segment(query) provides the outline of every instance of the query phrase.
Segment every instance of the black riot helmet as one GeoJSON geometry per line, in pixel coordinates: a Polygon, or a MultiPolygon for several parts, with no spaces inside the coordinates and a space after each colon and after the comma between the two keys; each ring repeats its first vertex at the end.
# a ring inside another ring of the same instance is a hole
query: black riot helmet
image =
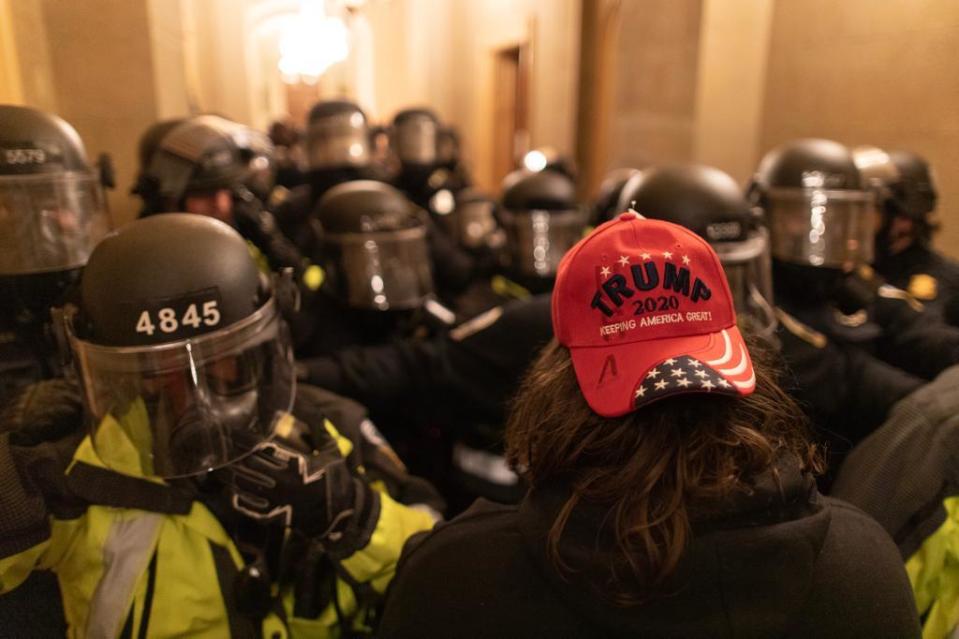
{"type": "Polygon", "coordinates": [[[162,136],[144,171],[143,177],[138,184],[153,189],[147,192],[137,192],[151,208],[146,213],[167,212],[182,210],[184,197],[193,193],[207,193],[221,189],[230,189],[242,184],[248,176],[249,155],[238,142],[237,136],[240,125],[215,115],[203,115],[187,119],[172,127],[162,136]]]}
{"type": "Polygon", "coordinates": [[[506,266],[510,272],[522,278],[554,278],[560,259],[581,237],[587,222],[587,211],[576,201],[575,184],[564,174],[547,169],[536,172],[522,170],[514,171],[504,179],[499,216],[507,235],[506,266]]]}
{"type": "Polygon", "coordinates": [[[18,321],[45,321],[49,306],[55,303],[86,262],[95,245],[109,230],[110,222],[103,190],[103,176],[88,163],[83,143],[74,128],[58,117],[29,107],[0,105],[0,280],[4,300],[3,309],[18,316],[18,321]]]}
{"type": "Polygon", "coordinates": [[[864,182],[850,150],[840,143],[823,139],[799,139],[775,148],[762,159],[749,190],[750,199],[765,212],[770,232],[772,258],[796,265],[850,270],[855,264],[867,263],[872,260],[875,225],[875,210],[873,194],[864,182]]]}
{"type": "Polygon", "coordinates": [[[328,100],[319,102],[313,106],[308,115],[306,143],[309,167],[311,171],[326,171],[347,168],[367,167],[371,162],[370,133],[366,116],[360,107],[351,101],[343,100],[328,100]]]}
{"type": "Polygon", "coordinates": [[[332,188],[320,199],[314,212],[323,229],[325,267],[331,287],[346,305],[354,308],[380,311],[410,309],[421,306],[433,292],[433,281],[426,235],[425,212],[419,209],[394,187],[378,181],[358,180],[340,184],[332,188]]]}
{"type": "Polygon", "coordinates": [[[876,199],[877,209],[881,214],[881,222],[876,234],[875,249],[877,262],[898,251],[894,246],[899,245],[899,251],[917,241],[928,242],[937,223],[932,214],[936,206],[937,194],[929,166],[921,157],[906,151],[889,153],[875,146],[861,146],[854,149],[855,160],[867,184],[873,192],[876,199]],[[898,217],[914,222],[908,231],[896,228],[893,223],[898,217]]]}
{"type": "Polygon", "coordinates": [[[438,118],[431,110],[424,108],[413,108],[403,110],[396,114],[393,120],[390,139],[395,154],[401,165],[405,168],[431,168],[435,166],[438,160],[438,138],[440,130],[440,123],[438,118]]]}
{"type": "Polygon", "coordinates": [[[436,152],[437,156],[436,161],[437,165],[444,167],[450,170],[454,169],[460,161],[460,142],[459,135],[453,127],[449,126],[442,126],[437,130],[436,147],[436,152]]]}
{"type": "Polygon", "coordinates": [[[243,238],[228,225],[204,216],[177,213],[140,219],[107,236],[95,249],[82,276],[79,306],[68,306],[63,316],[91,420],[91,439],[99,458],[112,470],[137,476],[180,477],[211,470],[237,460],[272,433],[274,421],[291,406],[294,382],[292,352],[269,279],[260,274],[243,238]]]}
{"type": "Polygon", "coordinates": [[[768,233],[733,178],[719,169],[701,165],[652,167],[636,174],[624,185],[616,208],[622,212],[631,208],[644,217],[668,221],[686,227],[708,241],[721,260],[733,295],[738,317],[760,335],[771,338],[776,326],[772,295],[772,284],[768,233]]]}
{"type": "Polygon", "coordinates": [[[639,173],[639,169],[631,168],[618,168],[608,173],[601,183],[596,197],[593,203],[592,222],[596,225],[613,219],[625,210],[620,208],[620,198],[623,188],[632,177],[639,173]]]}
{"type": "Polygon", "coordinates": [[[246,169],[244,184],[261,202],[267,202],[275,185],[277,170],[274,145],[268,135],[252,128],[236,123],[233,132],[233,139],[238,148],[241,161],[245,163],[246,169]]]}
{"type": "Polygon", "coordinates": [[[498,249],[505,243],[505,236],[496,219],[496,201],[492,196],[472,187],[463,188],[453,196],[453,203],[445,213],[441,209],[436,217],[438,224],[463,247],[471,251],[498,249]]]}
{"type": "Polygon", "coordinates": [[[915,220],[923,221],[928,227],[935,229],[936,221],[930,218],[935,209],[938,196],[932,169],[924,158],[917,154],[910,151],[898,150],[889,152],[890,159],[900,174],[900,183],[896,193],[898,206],[902,213],[915,220]]]}

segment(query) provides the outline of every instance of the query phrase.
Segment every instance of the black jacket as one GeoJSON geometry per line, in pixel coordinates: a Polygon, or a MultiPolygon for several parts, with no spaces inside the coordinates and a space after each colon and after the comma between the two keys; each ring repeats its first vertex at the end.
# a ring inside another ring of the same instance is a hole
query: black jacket
{"type": "Polygon", "coordinates": [[[947,257],[920,241],[909,248],[894,256],[880,256],[876,262],[876,270],[892,285],[908,291],[920,300],[926,307],[930,315],[940,318],[953,325],[959,325],[959,262],[947,257]]]}
{"type": "Polygon", "coordinates": [[[613,606],[583,583],[583,575],[603,576],[617,559],[606,550],[600,512],[589,505],[574,512],[559,552],[579,570],[562,578],[553,567],[545,552],[545,534],[567,494],[562,485],[534,491],[517,507],[478,502],[467,513],[408,544],[389,594],[380,629],[381,637],[639,637],[674,638],[857,637],[903,639],[919,636],[919,625],[910,587],[896,548],[878,524],[851,505],[817,494],[813,480],[797,471],[783,473],[782,493],[770,482],[761,482],[752,496],[742,495],[694,514],[693,539],[665,595],[643,605],[628,607],[613,606]]]}

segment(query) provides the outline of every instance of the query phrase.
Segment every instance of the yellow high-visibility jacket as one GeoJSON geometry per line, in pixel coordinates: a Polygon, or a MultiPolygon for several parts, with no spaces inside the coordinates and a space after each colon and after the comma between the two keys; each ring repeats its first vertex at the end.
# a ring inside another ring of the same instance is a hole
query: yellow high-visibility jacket
{"type": "MultiPolygon", "coordinates": [[[[432,528],[435,517],[423,510],[400,504],[384,491],[381,483],[372,482],[380,498],[380,515],[368,545],[339,562],[336,586],[339,615],[332,603],[313,619],[295,618],[293,585],[283,586],[279,596],[284,614],[271,613],[257,626],[235,606],[234,578],[245,562],[217,518],[199,501],[193,502],[188,514],[171,514],[90,504],[79,517],[61,520],[50,514],[50,534],[44,541],[16,554],[0,558],[0,595],[19,586],[35,568],[52,570],[58,577],[70,637],[202,637],[259,636],[281,639],[288,637],[338,637],[343,619],[359,620],[355,586],[360,583],[375,593],[383,593],[392,578],[403,544],[412,534],[432,528]]],[[[104,465],[87,436],[76,449],[71,470],[79,462],[102,469],[104,465]]],[[[326,429],[337,438],[342,453],[347,456],[354,447],[327,420],[326,429]]],[[[123,427],[105,422],[100,428],[115,428],[121,447],[123,427]]],[[[127,474],[137,466],[132,456],[127,474]]],[[[148,481],[162,485],[159,479],[144,477],[148,481]]],[[[127,441],[131,455],[136,455],[134,446],[127,441]]]]}

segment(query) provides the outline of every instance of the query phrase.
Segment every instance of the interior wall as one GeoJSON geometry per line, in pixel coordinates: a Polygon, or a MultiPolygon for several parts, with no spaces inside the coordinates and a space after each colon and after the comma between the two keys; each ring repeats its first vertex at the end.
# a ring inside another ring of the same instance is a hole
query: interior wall
{"type": "Polygon", "coordinates": [[[761,142],[764,95],[774,0],[704,0],[703,4],[695,102],[695,124],[693,132],[692,159],[696,162],[721,168],[742,184],[746,184],[758,161],[761,142]]]}
{"type": "Polygon", "coordinates": [[[522,44],[531,46],[530,93],[530,147],[551,146],[570,156],[575,155],[576,101],[579,56],[580,4],[579,0],[450,0],[452,24],[445,48],[435,53],[449,55],[451,63],[446,81],[450,89],[450,111],[447,119],[460,129],[465,153],[476,184],[494,194],[500,190],[493,178],[493,132],[496,125],[493,114],[493,60],[497,51],[522,44]]]}
{"type": "MultiPolygon", "coordinates": [[[[57,0],[42,0],[40,4],[43,26],[49,46],[49,81],[53,87],[54,105],[51,109],[73,125],[85,142],[91,161],[101,152],[109,153],[116,169],[117,188],[109,193],[109,200],[115,223],[122,223],[134,218],[138,203],[128,194],[137,169],[136,154],[137,140],[144,129],[156,119],[156,95],[148,21],[148,9],[146,0],[86,0],[82,2],[61,2],[57,0]]],[[[42,108],[50,108],[44,96],[46,79],[35,79],[36,84],[29,92],[39,92],[40,100],[29,99],[27,103],[42,108]]],[[[17,51],[22,54],[31,48],[20,41],[17,51]]],[[[22,65],[30,63],[21,58],[22,65]]]]}
{"type": "Polygon", "coordinates": [[[612,106],[608,163],[606,170],[622,167],[643,168],[651,164],[688,162],[693,159],[696,130],[696,104],[703,0],[646,0],[642,2],[624,2],[620,12],[620,28],[615,75],[616,95],[612,106]]]}
{"type": "Polygon", "coordinates": [[[871,144],[890,149],[902,148],[916,151],[928,159],[939,176],[939,212],[944,226],[935,243],[945,251],[959,258],[959,182],[949,178],[959,173],[959,85],[954,64],[959,57],[959,4],[953,0],[901,0],[878,2],[871,0],[777,0],[774,9],[762,125],[762,146],[764,150],[795,137],[812,136],[831,138],[850,145],[871,144]]]}

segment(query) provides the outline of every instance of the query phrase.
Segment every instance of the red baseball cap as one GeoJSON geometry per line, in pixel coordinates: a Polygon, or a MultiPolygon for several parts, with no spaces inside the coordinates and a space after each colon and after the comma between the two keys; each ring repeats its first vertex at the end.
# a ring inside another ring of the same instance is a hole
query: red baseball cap
{"type": "Polygon", "coordinates": [[[552,299],[552,319],[555,336],[570,352],[579,385],[590,407],[601,416],[614,417],[627,414],[645,404],[680,393],[707,393],[745,397],[755,389],[755,376],[750,356],[736,323],[733,299],[719,258],[707,242],[686,228],[664,221],[646,219],[631,211],[598,227],[566,253],[559,266],[552,299]]]}

